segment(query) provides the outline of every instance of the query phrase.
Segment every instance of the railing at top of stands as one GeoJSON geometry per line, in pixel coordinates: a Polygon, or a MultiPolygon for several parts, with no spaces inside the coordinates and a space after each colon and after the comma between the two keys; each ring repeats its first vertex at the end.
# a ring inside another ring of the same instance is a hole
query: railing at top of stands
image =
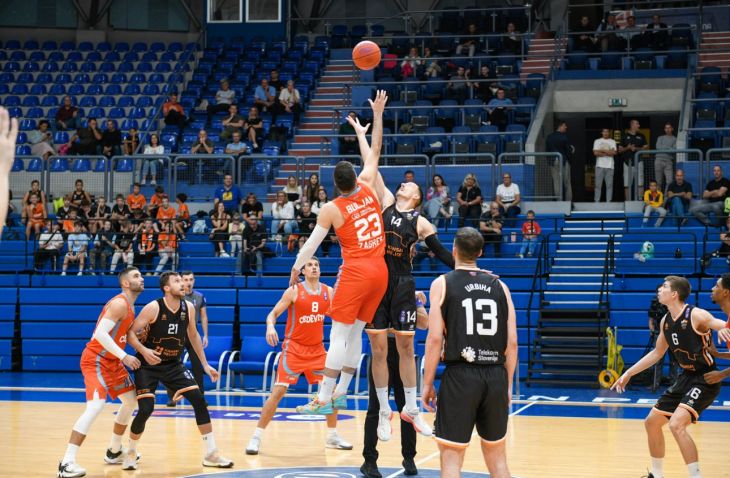
{"type": "MultiPolygon", "coordinates": [[[[678,169],[682,162],[698,161],[702,164],[703,158],[702,150],[691,148],[686,149],[665,149],[661,150],[653,149],[636,151],[631,161],[631,173],[634,180],[633,182],[634,186],[630,192],[632,199],[639,200],[643,200],[638,195],[638,189],[648,186],[644,183],[644,170],[641,166],[645,158],[655,159],[657,155],[665,155],[672,158],[678,169]]],[[[703,170],[701,166],[699,184],[705,184],[703,170]]]]}

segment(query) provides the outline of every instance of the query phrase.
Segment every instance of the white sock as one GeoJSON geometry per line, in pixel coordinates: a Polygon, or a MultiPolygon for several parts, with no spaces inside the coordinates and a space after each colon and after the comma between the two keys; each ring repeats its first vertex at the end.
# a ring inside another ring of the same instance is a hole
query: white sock
{"type": "Polygon", "coordinates": [[[340,375],[339,381],[334,392],[339,395],[347,395],[350,383],[354,376],[354,374],[348,372],[342,371],[340,375]]]}
{"type": "Polygon", "coordinates": [[[332,395],[335,388],[337,382],[336,378],[325,376],[320,386],[318,397],[319,403],[327,403],[331,401],[332,395]]]}
{"type": "Polygon", "coordinates": [[[700,471],[698,462],[694,462],[687,465],[687,466],[689,473],[690,478],[701,478],[702,476],[700,471]]]}
{"type": "Polygon", "coordinates": [[[327,438],[332,438],[337,436],[337,432],[336,428],[327,428],[327,438]]]}
{"type": "Polygon", "coordinates": [[[404,387],[405,403],[405,408],[409,411],[413,411],[418,409],[416,393],[416,387],[404,387]]]}
{"type": "Polygon", "coordinates": [[[128,451],[132,451],[136,450],[137,446],[139,440],[137,440],[130,438],[129,442],[128,451]]]}
{"type": "Polygon", "coordinates": [[[69,443],[66,451],[62,461],[64,463],[75,463],[76,459],[76,455],[78,450],[80,446],[69,443]]]}
{"type": "Polygon", "coordinates": [[[255,432],[254,430],[253,438],[261,439],[263,435],[264,431],[264,428],[262,428],[256,427],[255,432]]]}
{"type": "Polygon", "coordinates": [[[655,478],[663,478],[663,458],[656,458],[652,457],[652,470],[651,472],[654,477],[655,478]]]}
{"type": "Polygon", "coordinates": [[[381,412],[386,411],[391,411],[388,399],[388,387],[377,388],[376,386],[376,391],[379,402],[381,412]]]}
{"type": "Polygon", "coordinates": [[[110,449],[112,453],[115,453],[121,450],[122,444],[122,435],[118,435],[112,432],[112,436],[110,444],[110,449]]]}
{"type": "Polygon", "coordinates": [[[202,435],[202,438],[206,446],[206,453],[209,454],[215,451],[216,449],[216,445],[214,436],[213,432],[210,432],[210,433],[202,435]]]}

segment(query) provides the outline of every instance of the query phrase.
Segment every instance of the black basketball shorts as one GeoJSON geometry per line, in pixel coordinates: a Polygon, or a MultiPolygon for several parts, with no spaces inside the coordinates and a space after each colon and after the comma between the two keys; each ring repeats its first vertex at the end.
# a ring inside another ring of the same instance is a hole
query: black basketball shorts
{"type": "Polygon", "coordinates": [[[442,444],[458,447],[468,446],[475,425],[480,438],[489,443],[502,441],[506,436],[509,414],[508,379],[505,367],[501,365],[485,365],[456,364],[447,366],[442,377],[438,395],[434,434],[437,441],[442,444]]]}
{"type": "Polygon", "coordinates": [[[677,379],[674,384],[670,386],[658,400],[654,407],[655,411],[669,418],[679,406],[686,409],[691,413],[693,423],[697,421],[701,413],[712,404],[719,394],[721,389],[721,383],[713,384],[708,384],[704,379],[702,374],[698,374],[683,372],[677,379]]]}
{"type": "Polygon", "coordinates": [[[195,381],[191,371],[185,368],[182,362],[173,360],[161,363],[157,365],[143,365],[134,372],[137,399],[144,398],[155,398],[155,393],[160,383],[168,389],[174,392],[174,400],[178,400],[182,398],[183,393],[199,388],[195,381]]]}
{"type": "Polygon", "coordinates": [[[389,275],[387,290],[380,303],[372,322],[365,327],[370,331],[383,331],[392,330],[397,333],[406,334],[415,334],[416,326],[416,317],[415,282],[411,274],[405,275],[389,275]]]}

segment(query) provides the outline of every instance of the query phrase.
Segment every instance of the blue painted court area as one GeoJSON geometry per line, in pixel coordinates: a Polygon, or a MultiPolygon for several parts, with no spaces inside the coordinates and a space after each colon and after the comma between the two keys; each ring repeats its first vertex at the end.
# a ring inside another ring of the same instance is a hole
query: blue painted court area
{"type": "MultiPolygon", "coordinates": [[[[250,470],[236,470],[228,472],[216,473],[216,478],[358,478],[362,476],[358,468],[352,467],[292,467],[290,468],[274,468],[250,470]]],[[[425,478],[436,478],[440,476],[439,470],[431,469],[420,469],[417,476],[425,478]]],[[[381,473],[386,477],[395,476],[402,476],[402,469],[394,468],[379,468],[381,473]]],[[[461,475],[464,478],[489,478],[489,474],[471,472],[463,471],[461,475]]],[[[200,478],[212,476],[209,474],[202,474],[198,475],[190,475],[184,478],[200,478]]]]}

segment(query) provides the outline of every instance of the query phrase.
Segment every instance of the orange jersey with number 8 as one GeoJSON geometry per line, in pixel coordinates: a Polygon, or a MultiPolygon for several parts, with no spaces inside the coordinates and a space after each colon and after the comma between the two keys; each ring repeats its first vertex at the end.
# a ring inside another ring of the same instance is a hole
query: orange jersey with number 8
{"type": "Polygon", "coordinates": [[[297,344],[311,346],[322,345],[325,315],[329,312],[332,295],[327,285],[321,284],[319,293],[310,293],[302,282],[295,285],[296,298],[294,302],[288,309],[288,314],[285,332],[285,340],[296,342],[297,344]]]}
{"type": "Polygon", "coordinates": [[[385,251],[385,238],[380,204],[372,190],[362,182],[358,182],[358,189],[346,196],[339,196],[333,201],[343,215],[344,223],[336,231],[344,260],[369,257],[384,257],[385,251]]]}

